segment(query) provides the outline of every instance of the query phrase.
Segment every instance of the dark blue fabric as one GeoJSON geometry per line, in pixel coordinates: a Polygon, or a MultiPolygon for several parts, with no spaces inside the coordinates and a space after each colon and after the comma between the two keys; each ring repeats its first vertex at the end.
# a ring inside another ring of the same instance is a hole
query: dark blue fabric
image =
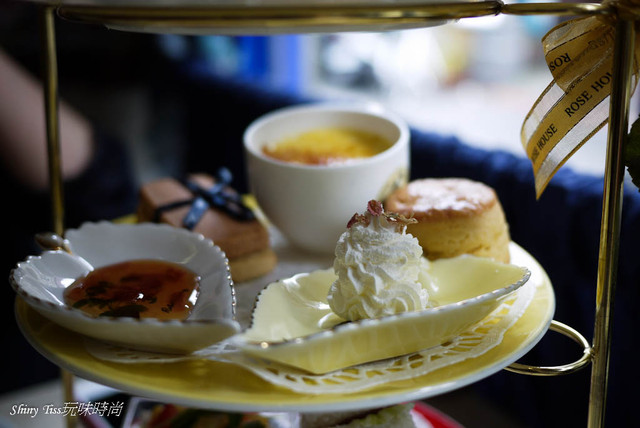
{"type": "MultiPolygon", "coordinates": [[[[591,340],[593,332],[603,182],[602,178],[575,173],[569,169],[563,169],[555,177],[540,199],[536,201],[530,164],[527,159],[503,152],[482,150],[469,147],[455,138],[414,132],[412,147],[412,177],[463,176],[487,183],[496,189],[505,211],[513,240],[530,252],[543,266],[551,278],[557,298],[556,320],[569,324],[591,340]]],[[[640,300],[640,274],[637,245],[640,240],[640,195],[634,187],[624,193],[617,290],[614,312],[614,328],[608,398],[607,426],[639,426],[640,420],[631,409],[635,401],[631,394],[640,379],[634,366],[640,346],[633,339],[640,321],[636,305],[640,300]]],[[[477,384],[476,388],[498,400],[529,427],[585,426],[587,416],[590,370],[586,369],[581,372],[557,378],[535,378],[503,372],[477,384]]],[[[548,332],[544,340],[526,356],[526,363],[553,365],[574,361],[580,356],[577,346],[572,342],[548,332]]]]}
{"type": "MultiPolygon", "coordinates": [[[[565,167],[558,172],[540,199],[536,201],[531,166],[527,159],[506,152],[483,150],[469,146],[455,137],[415,131],[411,132],[412,179],[426,177],[466,177],[486,183],[495,189],[504,208],[513,240],[530,252],[546,270],[553,283],[557,301],[555,319],[576,328],[591,341],[593,331],[603,179],[576,173],[565,167]]],[[[257,117],[276,108],[308,101],[291,94],[279,93],[249,82],[218,80],[203,76],[191,68],[186,88],[190,105],[190,141],[187,171],[204,170],[210,172],[223,165],[231,167],[240,189],[245,190],[242,134],[247,125],[257,117]]],[[[633,187],[627,191],[624,198],[620,252],[608,399],[607,426],[618,427],[640,426],[639,414],[633,411],[639,379],[636,361],[640,346],[635,339],[640,320],[638,279],[640,275],[637,246],[640,241],[640,193],[633,187]]],[[[528,427],[570,427],[586,425],[590,379],[590,367],[577,373],[558,377],[531,377],[503,371],[470,386],[528,427]]],[[[551,331],[522,361],[530,364],[553,365],[568,363],[579,358],[582,352],[575,343],[551,331]]]]}
{"type": "Polygon", "coordinates": [[[233,187],[244,193],[248,190],[244,163],[242,135],[251,122],[262,115],[279,108],[307,101],[293,93],[277,92],[261,85],[261,78],[252,83],[245,80],[218,79],[207,73],[206,62],[192,62],[187,65],[181,66],[175,71],[176,76],[168,78],[173,82],[180,81],[184,92],[186,101],[185,105],[187,122],[185,129],[187,143],[185,147],[183,170],[178,173],[183,175],[194,172],[207,172],[213,175],[220,167],[230,168],[234,178],[233,187]]]}

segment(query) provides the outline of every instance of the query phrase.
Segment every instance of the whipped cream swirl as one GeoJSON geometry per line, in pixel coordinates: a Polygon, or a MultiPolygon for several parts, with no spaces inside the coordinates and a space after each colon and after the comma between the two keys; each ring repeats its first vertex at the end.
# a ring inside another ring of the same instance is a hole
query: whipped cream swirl
{"type": "Polygon", "coordinates": [[[428,292],[418,280],[424,263],[429,263],[422,255],[422,249],[416,238],[406,232],[406,226],[411,220],[398,215],[385,213],[380,202],[370,200],[367,211],[363,214],[356,214],[350,221],[347,229],[338,240],[335,252],[334,269],[338,278],[332,285],[328,294],[328,302],[334,313],[344,319],[352,321],[367,318],[374,318],[427,308],[429,297],[428,292]]]}

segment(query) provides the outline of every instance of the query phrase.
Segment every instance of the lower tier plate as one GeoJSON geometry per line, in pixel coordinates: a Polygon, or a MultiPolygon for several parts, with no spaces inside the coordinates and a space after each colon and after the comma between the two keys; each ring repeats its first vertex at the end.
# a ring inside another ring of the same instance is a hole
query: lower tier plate
{"type": "MultiPolygon", "coordinates": [[[[545,272],[533,257],[516,244],[511,247],[539,279],[533,299],[524,313],[505,334],[502,341],[486,353],[408,380],[394,381],[367,390],[344,394],[301,394],[271,384],[237,365],[207,360],[196,360],[158,364],[135,364],[113,363],[94,358],[86,349],[82,336],[67,330],[45,319],[18,298],[16,302],[16,317],[24,335],[41,354],[62,368],[80,377],[118,389],[130,394],[192,407],[239,412],[269,411],[276,412],[325,412],[373,408],[422,399],[451,391],[488,377],[521,358],[542,338],[548,329],[555,310],[555,299],[552,286],[545,272]]],[[[239,291],[251,284],[237,284],[239,291]]]]}

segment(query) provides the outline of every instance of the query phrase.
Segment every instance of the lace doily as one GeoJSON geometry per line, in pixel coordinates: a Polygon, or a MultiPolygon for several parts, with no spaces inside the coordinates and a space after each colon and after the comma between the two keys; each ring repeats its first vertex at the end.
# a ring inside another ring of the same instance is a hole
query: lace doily
{"type": "Polygon", "coordinates": [[[227,340],[188,355],[180,355],[176,356],[131,350],[88,339],[86,345],[88,352],[98,359],[111,362],[128,364],[145,363],[168,363],[198,359],[205,359],[239,365],[265,380],[271,383],[299,393],[312,394],[323,394],[346,393],[364,390],[389,382],[418,377],[439,369],[483,354],[500,344],[506,331],[522,316],[534,296],[538,282],[534,280],[533,275],[531,279],[517,291],[502,302],[500,306],[483,320],[461,335],[441,345],[411,354],[385,360],[373,362],[324,374],[316,375],[277,363],[252,357],[241,352],[228,342],[227,340]]]}

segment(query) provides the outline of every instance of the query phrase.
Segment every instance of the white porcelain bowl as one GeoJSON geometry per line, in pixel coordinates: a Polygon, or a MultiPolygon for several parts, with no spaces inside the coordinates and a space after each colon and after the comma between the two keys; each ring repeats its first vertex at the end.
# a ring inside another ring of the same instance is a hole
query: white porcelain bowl
{"type": "Polygon", "coordinates": [[[235,293],[225,254],[210,240],[188,230],[160,224],[115,224],[110,222],[84,223],[80,228],[67,230],[65,237],[72,253],[61,250],[45,251],[40,255],[28,257],[25,261],[18,263],[11,273],[10,282],[17,293],[35,310],[52,321],[68,329],[90,337],[130,348],[159,352],[186,353],[203,348],[226,338],[240,331],[240,327],[235,318],[235,293]],[[178,263],[200,276],[200,292],[191,314],[185,321],[113,317],[93,317],[64,303],[63,292],[74,280],[87,274],[93,269],[123,261],[137,259],[156,259],[178,263]]]}
{"type": "Polygon", "coordinates": [[[372,106],[337,103],[318,103],[297,105],[274,111],[259,118],[248,127],[244,135],[244,141],[250,190],[267,217],[295,247],[318,253],[332,254],[339,236],[345,230],[347,221],[372,199],[383,200],[396,188],[406,183],[408,179],[410,163],[410,134],[408,125],[397,115],[372,106]],[[311,130],[334,127],[355,129],[379,135],[390,141],[393,145],[377,155],[342,164],[330,165],[309,165],[282,161],[271,158],[263,153],[263,147],[311,130]]]}

